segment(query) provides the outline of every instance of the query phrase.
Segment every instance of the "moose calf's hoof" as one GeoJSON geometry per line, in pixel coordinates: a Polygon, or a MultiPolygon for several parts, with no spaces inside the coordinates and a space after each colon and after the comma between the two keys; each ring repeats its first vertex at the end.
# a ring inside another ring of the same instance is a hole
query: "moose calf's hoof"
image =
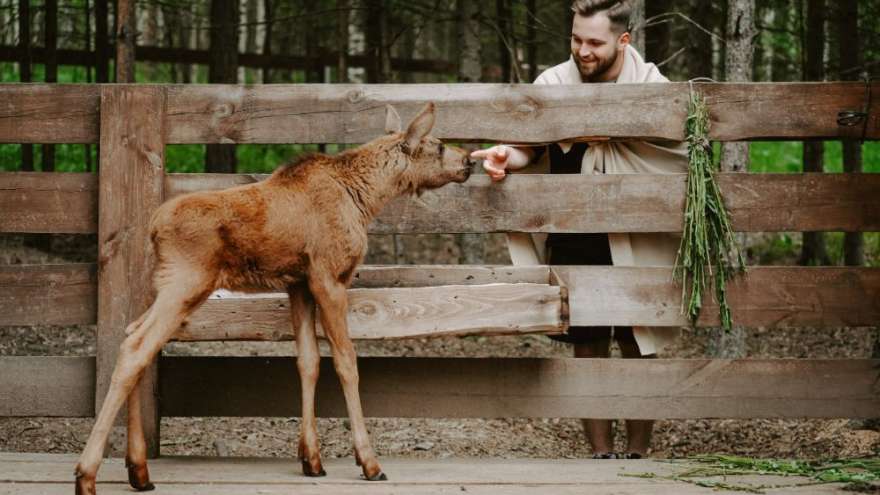
{"type": "Polygon", "coordinates": [[[319,462],[316,467],[312,467],[308,460],[304,459],[301,462],[302,466],[302,470],[304,475],[310,477],[321,477],[326,476],[326,472],[323,468],[319,462]]]}
{"type": "Polygon", "coordinates": [[[387,481],[388,479],[386,475],[382,472],[381,471],[371,477],[367,477],[365,478],[369,481],[387,481]]]}
{"type": "Polygon", "coordinates": [[[150,482],[148,470],[146,464],[140,465],[136,465],[127,461],[126,460],[126,465],[128,473],[128,478],[130,486],[137,491],[150,491],[155,489],[155,485],[150,482]]]}
{"type": "Polygon", "coordinates": [[[87,478],[78,472],[74,475],[76,476],[75,485],[75,495],[96,495],[95,480],[94,478],[87,478]]]}

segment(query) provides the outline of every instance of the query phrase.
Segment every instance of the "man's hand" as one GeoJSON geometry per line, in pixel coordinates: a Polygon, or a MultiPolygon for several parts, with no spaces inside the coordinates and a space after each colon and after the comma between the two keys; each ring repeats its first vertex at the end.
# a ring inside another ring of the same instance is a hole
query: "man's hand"
{"type": "Polygon", "coordinates": [[[471,158],[482,158],[484,169],[493,181],[500,181],[506,177],[506,170],[509,168],[515,169],[524,167],[530,162],[530,156],[524,150],[506,145],[497,145],[490,148],[481,150],[477,150],[471,153],[471,158]]]}

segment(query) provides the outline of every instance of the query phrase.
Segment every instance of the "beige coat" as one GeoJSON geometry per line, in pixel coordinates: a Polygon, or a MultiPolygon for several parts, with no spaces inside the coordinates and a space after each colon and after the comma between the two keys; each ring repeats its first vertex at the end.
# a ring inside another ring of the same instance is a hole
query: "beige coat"
{"type": "MultiPolygon", "coordinates": [[[[651,174],[674,173],[687,173],[687,148],[685,143],[673,142],[604,142],[590,143],[582,162],[581,173],[610,174],[647,173],[651,174]]],[[[620,266],[673,266],[681,236],[670,234],[612,234],[609,238],[613,264],[620,266]]],[[[544,244],[547,235],[510,234],[508,238],[508,247],[514,265],[542,264],[547,262],[544,244]]],[[[654,64],[646,63],[634,48],[626,46],[624,64],[616,84],[634,83],[668,82],[654,64]]],[[[642,354],[652,354],[660,351],[678,336],[679,328],[634,327],[634,335],[642,354]]],[[[570,57],[568,61],[546,70],[536,79],[535,84],[581,84],[580,74],[574,61],[570,57]]],[[[566,152],[571,143],[559,143],[566,152]]]]}

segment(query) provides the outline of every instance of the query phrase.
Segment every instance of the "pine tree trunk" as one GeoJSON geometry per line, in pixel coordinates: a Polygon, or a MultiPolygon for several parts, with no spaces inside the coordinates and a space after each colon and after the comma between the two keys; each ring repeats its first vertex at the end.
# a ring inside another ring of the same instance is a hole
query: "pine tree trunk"
{"type": "MultiPolygon", "coordinates": [[[[858,26],[859,12],[857,0],[840,0],[838,4],[837,19],[839,57],[841,70],[840,80],[857,80],[859,76],[859,71],[854,69],[860,65],[861,49],[858,26]]],[[[864,248],[864,238],[861,232],[845,233],[844,246],[844,264],[850,266],[859,266],[865,264],[864,248]]],[[[842,144],[843,148],[843,167],[845,172],[852,173],[858,173],[862,171],[862,148],[860,142],[856,140],[844,140],[842,144]]]]}
{"type": "MultiPolygon", "coordinates": [[[[274,18],[275,13],[273,9],[273,0],[263,0],[264,10],[263,8],[266,21],[263,45],[263,55],[267,56],[267,60],[272,53],[272,41],[274,18]]],[[[265,84],[272,83],[272,78],[271,69],[267,66],[262,68],[262,82],[265,84]]]]}
{"type": "Polygon", "coordinates": [[[630,25],[631,31],[631,45],[641,54],[645,57],[645,28],[644,28],[646,12],[645,11],[645,0],[632,0],[632,15],[630,25]]]}
{"type": "MultiPolygon", "coordinates": [[[[46,0],[44,4],[45,34],[45,39],[44,43],[45,51],[45,82],[50,83],[57,83],[57,43],[58,23],[57,19],[58,7],[57,0],[46,0]]],[[[54,171],[55,165],[55,146],[52,144],[42,144],[42,171],[47,172],[54,171]]]]}
{"type": "Polygon", "coordinates": [[[115,81],[118,83],[131,83],[135,82],[135,59],[136,19],[135,4],[134,0],[117,0],[116,5],[116,62],[115,81]]]}
{"type": "MultiPolygon", "coordinates": [[[[670,22],[659,22],[651,26],[647,26],[644,31],[645,47],[645,56],[648,61],[659,64],[667,60],[671,54],[670,52],[671,26],[670,22]]],[[[645,3],[645,15],[647,19],[652,19],[671,10],[670,0],[653,0],[645,3]]]]}
{"type": "MultiPolygon", "coordinates": [[[[803,81],[824,81],[824,50],[825,44],[824,23],[825,0],[807,0],[806,25],[806,31],[803,41],[805,49],[805,62],[803,74],[803,81]]],[[[827,250],[823,232],[804,232],[803,237],[803,243],[800,261],[801,265],[829,265],[830,261],[827,250]]],[[[824,172],[824,143],[820,141],[804,141],[803,146],[803,172],[824,172]]]]}
{"type": "Polygon", "coordinates": [[[498,45],[502,82],[512,82],[512,70],[511,72],[512,59],[509,44],[512,39],[509,19],[510,15],[508,0],[496,0],[496,20],[498,28],[498,45]]]}
{"type": "MultiPolygon", "coordinates": [[[[21,82],[31,82],[32,75],[31,70],[31,59],[30,0],[19,0],[18,4],[19,24],[19,70],[21,82]]],[[[21,144],[21,156],[20,171],[34,171],[33,156],[33,146],[30,144],[21,144]]]]}
{"type": "MultiPolygon", "coordinates": [[[[244,48],[244,52],[250,54],[257,53],[257,26],[260,0],[246,0],[246,19],[247,21],[244,48]]],[[[257,70],[252,68],[247,68],[246,73],[245,82],[256,82],[257,78],[257,70]]]]}
{"type": "MultiPolygon", "coordinates": [[[[711,78],[713,74],[712,65],[712,37],[703,30],[713,31],[714,24],[713,19],[712,3],[704,0],[690,0],[689,7],[689,17],[700,26],[688,23],[688,46],[686,59],[687,63],[688,79],[703,77],[711,78]]],[[[749,50],[751,49],[751,40],[748,40],[749,50]]],[[[750,16],[750,21],[753,26],[753,20],[750,16]]],[[[751,60],[751,50],[748,58],[751,60]]],[[[753,15],[751,10],[748,15],[753,15]]]]}
{"type": "Polygon", "coordinates": [[[386,69],[390,64],[386,64],[385,35],[385,15],[384,0],[366,0],[367,15],[365,16],[366,24],[364,28],[367,56],[366,83],[384,83],[388,81],[390,75],[386,69]]]}
{"type": "Polygon", "coordinates": [[[348,70],[349,32],[350,12],[350,0],[336,0],[337,16],[337,35],[337,48],[338,52],[337,59],[337,81],[341,83],[349,83],[348,70]]]}
{"type": "MultiPolygon", "coordinates": [[[[753,42],[756,31],[754,22],[755,0],[731,0],[728,6],[726,54],[726,81],[731,82],[747,82],[752,80],[752,72],[753,42]]],[[[720,328],[711,329],[707,352],[709,356],[716,358],[742,358],[747,355],[746,332],[743,327],[735,326],[727,332],[720,328]]],[[[749,148],[747,143],[724,143],[722,147],[721,170],[727,172],[746,172],[749,161],[749,148]]],[[[745,245],[746,237],[742,235],[737,237],[740,245],[745,245]]]]}
{"type": "MultiPolygon", "coordinates": [[[[237,83],[238,53],[238,39],[239,5],[238,0],[211,0],[211,11],[209,83],[237,83]]],[[[205,171],[209,173],[234,173],[236,168],[235,144],[208,144],[206,148],[206,158],[205,171]]]]}
{"type": "MultiPolygon", "coordinates": [[[[457,31],[456,35],[458,52],[457,57],[458,63],[458,81],[470,83],[480,82],[482,75],[479,14],[480,4],[471,0],[457,0],[456,5],[457,22],[456,23],[457,31]]],[[[481,264],[485,262],[485,242],[486,236],[483,234],[464,233],[457,234],[456,239],[459,249],[459,264],[481,264]]]]}
{"type": "MultiPolygon", "coordinates": [[[[306,23],[304,27],[305,35],[305,48],[306,60],[305,81],[308,83],[318,83],[323,82],[324,73],[319,50],[319,35],[318,31],[320,27],[317,22],[317,18],[311,18],[312,20],[306,23]]],[[[314,0],[306,0],[303,5],[307,14],[317,11],[317,2],[314,0]]]]}

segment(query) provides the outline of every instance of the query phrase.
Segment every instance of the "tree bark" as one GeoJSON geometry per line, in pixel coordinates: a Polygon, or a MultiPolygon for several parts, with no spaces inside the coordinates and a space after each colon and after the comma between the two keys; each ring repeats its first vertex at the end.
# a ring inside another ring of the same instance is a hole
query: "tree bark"
{"type": "MultiPolygon", "coordinates": [[[[266,19],[265,30],[263,45],[263,54],[268,56],[272,54],[272,39],[274,19],[273,0],[263,0],[264,4],[264,14],[266,19]]],[[[262,82],[265,84],[271,83],[271,69],[265,66],[262,70],[262,82]]]]}
{"type": "Polygon", "coordinates": [[[341,83],[349,83],[348,72],[349,29],[350,15],[350,0],[336,0],[337,16],[337,46],[338,54],[336,71],[337,73],[337,81],[341,83]]]}
{"type": "MultiPolygon", "coordinates": [[[[32,77],[31,66],[31,59],[30,0],[19,0],[18,4],[19,22],[19,51],[20,57],[19,64],[20,82],[31,82],[32,77]]],[[[21,156],[20,171],[34,171],[33,156],[33,146],[30,144],[21,144],[21,156]]]]}
{"type": "MultiPolygon", "coordinates": [[[[45,66],[45,82],[50,83],[57,83],[57,32],[58,28],[57,15],[58,7],[57,0],[46,0],[44,4],[45,34],[45,51],[46,55],[45,66]]],[[[55,146],[52,144],[42,144],[42,171],[47,172],[55,171],[55,146]]]]}
{"type": "Polygon", "coordinates": [[[135,43],[137,34],[136,31],[136,14],[134,0],[117,0],[116,39],[116,69],[115,74],[117,83],[131,83],[135,82],[135,43]]]}
{"type": "MultiPolygon", "coordinates": [[[[854,69],[860,65],[861,52],[860,37],[858,27],[859,12],[857,0],[840,0],[838,4],[837,21],[839,58],[841,70],[840,80],[858,80],[860,71],[854,69]]],[[[844,263],[849,266],[859,266],[865,264],[864,248],[864,240],[862,232],[847,232],[844,238],[844,263]]],[[[852,173],[862,172],[862,149],[860,141],[852,139],[842,141],[843,153],[843,167],[845,172],[852,173]]]]}
{"type": "MultiPolygon", "coordinates": [[[[806,25],[806,31],[803,41],[805,49],[805,63],[803,73],[803,81],[819,81],[824,80],[824,52],[825,42],[824,23],[825,0],[807,0],[806,25]]],[[[803,237],[803,243],[800,263],[804,265],[829,265],[830,261],[823,232],[804,232],[803,237]]],[[[824,172],[824,143],[820,141],[804,141],[803,146],[803,172],[824,172]]]]}
{"type": "Polygon", "coordinates": [[[385,33],[386,15],[384,0],[366,0],[367,13],[365,17],[366,24],[364,28],[367,60],[366,64],[366,83],[385,83],[390,81],[390,62],[387,57],[385,33]]]}
{"type": "MultiPolygon", "coordinates": [[[[749,82],[752,78],[753,41],[756,31],[754,22],[755,0],[731,0],[728,6],[726,54],[726,81],[731,82],[749,82]]],[[[711,329],[707,352],[710,356],[716,358],[741,358],[747,356],[746,333],[743,327],[735,326],[727,333],[721,328],[711,329]]],[[[747,172],[749,160],[749,143],[724,143],[722,147],[721,169],[726,172],[747,172]]],[[[740,245],[745,246],[745,236],[739,235],[738,240],[740,245]]]]}
{"type": "MultiPolygon", "coordinates": [[[[713,76],[712,51],[712,37],[703,30],[713,32],[714,23],[712,13],[712,3],[704,0],[690,0],[688,9],[690,17],[698,26],[688,22],[687,60],[688,79],[713,76]]],[[[748,42],[750,51],[751,49],[751,38],[748,42]]],[[[750,17],[749,21],[753,26],[753,19],[750,17]]],[[[749,12],[749,16],[753,15],[753,9],[749,12]]],[[[751,50],[748,57],[751,59],[751,50]]]]}
{"type": "MultiPolygon", "coordinates": [[[[473,83],[480,82],[482,78],[482,71],[479,16],[480,12],[480,4],[471,0],[456,0],[457,30],[456,34],[458,50],[458,82],[473,83]]],[[[483,264],[485,260],[485,234],[456,234],[456,241],[459,248],[459,264],[483,264]]],[[[530,72],[535,68],[536,58],[532,53],[535,46],[534,34],[529,35],[529,58],[530,72]]],[[[533,10],[529,20],[530,34],[534,31],[532,15],[537,14],[533,10]]],[[[534,8],[534,0],[530,0],[528,8],[534,8]]]]}
{"type": "Polygon", "coordinates": [[[631,45],[641,54],[645,57],[645,30],[644,26],[646,17],[645,4],[645,0],[632,0],[632,15],[630,24],[631,40],[631,45]]]}
{"type": "MultiPolygon", "coordinates": [[[[247,22],[244,51],[247,53],[257,53],[257,26],[260,0],[246,0],[246,18],[247,22]]],[[[256,82],[257,76],[257,71],[253,69],[246,69],[247,75],[245,81],[249,83],[256,82]]]]}
{"type": "MultiPolygon", "coordinates": [[[[211,10],[209,83],[237,83],[239,0],[211,0],[211,10]]],[[[235,173],[236,167],[235,144],[208,144],[206,148],[206,158],[205,171],[209,173],[235,173]]]]}
{"type": "Polygon", "coordinates": [[[507,0],[496,0],[496,23],[498,31],[497,36],[500,66],[502,82],[512,82],[512,59],[509,44],[512,38],[509,20],[510,16],[510,10],[507,0]]]}

